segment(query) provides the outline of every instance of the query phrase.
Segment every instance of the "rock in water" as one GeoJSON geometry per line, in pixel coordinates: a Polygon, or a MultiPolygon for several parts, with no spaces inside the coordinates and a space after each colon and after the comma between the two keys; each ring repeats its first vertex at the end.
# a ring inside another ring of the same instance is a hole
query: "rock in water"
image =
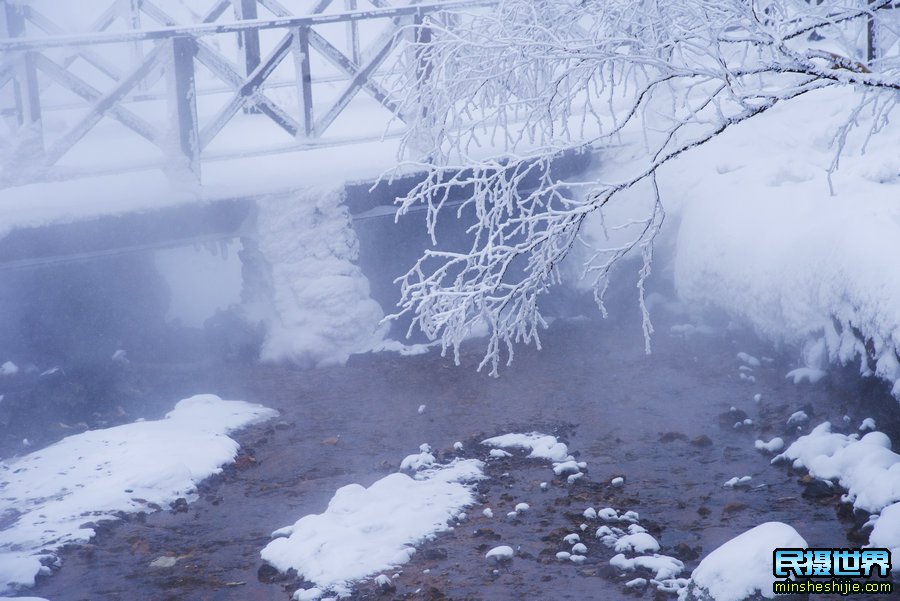
{"type": "MultiPolygon", "coordinates": [[[[775,579],[772,568],[773,552],[775,548],[807,548],[807,542],[789,525],[778,522],[766,522],[726,542],[704,558],[692,574],[689,584],[679,596],[679,601],[760,601],[773,598],[772,586],[775,579]]],[[[807,597],[795,595],[779,595],[778,600],[793,601],[807,597]]]]}

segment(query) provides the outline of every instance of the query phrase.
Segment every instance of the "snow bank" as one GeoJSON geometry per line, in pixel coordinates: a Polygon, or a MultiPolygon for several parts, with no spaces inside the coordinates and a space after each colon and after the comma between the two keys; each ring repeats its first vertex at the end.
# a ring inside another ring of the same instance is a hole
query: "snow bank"
{"type": "Polygon", "coordinates": [[[383,314],[381,308],[370,296],[369,282],[355,263],[358,256],[358,243],[349,214],[343,203],[343,187],[301,190],[289,198],[274,196],[258,201],[257,227],[260,252],[271,269],[272,307],[256,307],[269,328],[261,354],[263,360],[289,360],[311,366],[343,364],[350,354],[367,351],[381,344],[388,326],[380,324],[383,314]]]}
{"type": "Polygon", "coordinates": [[[556,437],[535,432],[525,434],[512,433],[485,439],[481,444],[502,448],[518,448],[531,451],[528,456],[532,458],[544,459],[556,462],[564,462],[570,459],[567,445],[558,441],[556,437]]]}
{"type": "Polygon", "coordinates": [[[0,517],[7,525],[0,532],[0,592],[33,585],[36,574],[50,572],[45,565],[54,561],[53,552],[67,544],[84,542],[93,538],[94,530],[89,523],[116,518],[117,512],[150,511],[150,504],[164,506],[180,497],[190,498],[201,480],[221,471],[221,467],[234,459],[240,446],[226,434],[245,426],[274,417],[278,413],[264,407],[239,401],[225,401],[214,395],[199,395],[180,401],[163,420],[138,422],[102,430],[95,430],[68,437],[55,444],[25,456],[0,463],[0,517]]]}
{"type": "Polygon", "coordinates": [[[704,558],[692,574],[689,585],[679,592],[679,600],[710,599],[714,601],[741,601],[759,593],[766,598],[774,598],[772,584],[776,580],[772,571],[773,551],[777,548],[807,548],[807,543],[791,526],[778,522],[766,522],[728,541],[704,558]]]}
{"type": "Polygon", "coordinates": [[[295,569],[300,576],[320,589],[348,595],[352,582],[407,562],[414,553],[416,545],[449,528],[448,522],[476,500],[470,482],[482,478],[483,463],[474,459],[457,460],[445,465],[435,465],[411,477],[402,473],[390,474],[366,488],[356,483],[339,488],[323,513],[304,516],[293,525],[276,531],[273,536],[280,537],[268,544],[261,552],[262,559],[280,571],[295,569]]]}
{"type": "Polygon", "coordinates": [[[900,455],[891,451],[891,440],[882,432],[872,431],[859,438],[859,434],[846,435],[832,432],[830,422],[824,422],[796,441],[783,453],[772,460],[791,459],[795,468],[806,468],[813,477],[828,480],[835,480],[848,491],[843,500],[853,503],[854,507],[872,513],[881,513],[874,521],[874,528],[870,535],[870,545],[877,547],[889,548],[900,554],[900,455]]]}
{"type": "MultiPolygon", "coordinates": [[[[900,345],[900,271],[890,266],[900,251],[900,155],[895,151],[900,125],[891,123],[870,140],[863,156],[864,135],[871,124],[864,122],[848,139],[839,170],[833,175],[834,195],[830,194],[826,172],[834,158],[833,135],[860,98],[851,89],[818,91],[793,100],[723,134],[707,146],[686,154],[664,170],[661,186],[685,198],[676,248],[675,277],[678,294],[683,301],[716,306],[753,325],[761,334],[775,341],[803,345],[804,364],[813,370],[823,370],[828,363],[846,363],[866,356],[865,339],[872,342],[875,374],[895,384],[900,378],[900,367],[896,353],[900,345]]],[[[802,377],[819,374],[810,370],[793,374],[802,377]]],[[[865,360],[860,371],[870,371],[865,360]]],[[[900,384],[893,391],[900,396],[900,384]]]]}
{"type": "Polygon", "coordinates": [[[773,462],[783,459],[791,460],[795,468],[806,468],[813,477],[828,480],[835,480],[849,492],[845,500],[852,501],[856,508],[875,514],[890,504],[900,501],[900,456],[890,450],[891,442],[888,436],[881,432],[869,432],[859,439],[857,434],[846,435],[832,432],[830,422],[824,422],[812,430],[808,435],[802,436],[780,455],[774,458],[773,462]]]}

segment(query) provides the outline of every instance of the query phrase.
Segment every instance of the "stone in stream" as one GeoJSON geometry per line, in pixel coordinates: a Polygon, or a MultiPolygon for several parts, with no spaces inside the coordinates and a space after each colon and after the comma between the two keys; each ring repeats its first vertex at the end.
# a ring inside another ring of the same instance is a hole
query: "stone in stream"
{"type": "MultiPolygon", "coordinates": [[[[708,555],[691,574],[691,578],[683,594],[679,596],[679,601],[760,601],[773,598],[773,583],[777,580],[773,574],[773,551],[777,548],[807,548],[807,542],[791,526],[778,522],[767,522],[749,530],[723,544],[708,555]]],[[[790,601],[806,599],[807,595],[778,595],[779,599],[790,601]]]]}

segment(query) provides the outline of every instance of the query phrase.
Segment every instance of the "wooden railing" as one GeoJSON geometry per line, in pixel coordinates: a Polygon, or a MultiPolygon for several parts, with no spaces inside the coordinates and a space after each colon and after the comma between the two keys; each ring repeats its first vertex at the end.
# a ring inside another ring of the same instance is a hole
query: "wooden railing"
{"type": "Polygon", "coordinates": [[[405,116],[384,82],[391,72],[384,65],[406,36],[427,39],[429,18],[441,18],[442,11],[491,5],[497,0],[449,0],[393,5],[386,0],[314,0],[305,14],[293,14],[276,0],[218,0],[194,23],[179,23],[151,0],[116,0],[85,33],[72,33],[21,0],[0,0],[0,109],[7,131],[0,134],[0,185],[6,186],[132,169],[163,168],[172,177],[200,182],[203,161],[251,152],[273,153],[356,141],[354,134],[328,137],[335,122],[361,92],[386,110],[380,130],[393,118],[402,122],[405,116]],[[250,147],[212,150],[212,145],[224,128],[242,115],[254,120],[265,118],[288,135],[288,142],[254,150],[250,147]],[[73,152],[98,125],[111,119],[148,143],[156,156],[116,161],[117,139],[85,145],[82,152],[73,152]],[[294,87],[296,96],[289,106],[272,97],[271,91],[294,87]],[[113,158],[84,162],[99,150],[111,151],[113,158]],[[62,116],[54,121],[54,132],[47,131],[47,115],[55,112],[62,116]],[[317,100],[316,87],[332,91],[329,100],[317,100]],[[380,29],[364,38],[360,27],[374,24],[380,29]],[[342,44],[335,40],[335,24],[344,24],[342,44]],[[222,39],[231,44],[236,57],[221,51],[222,39]],[[316,66],[326,66],[329,72],[315,77],[316,66]],[[116,31],[111,26],[124,20],[127,28],[116,31]],[[65,164],[65,157],[77,157],[75,164],[65,164]],[[293,69],[283,66],[290,55],[293,69]],[[202,66],[205,80],[197,75],[202,66]],[[235,19],[221,21],[228,14],[235,19]]]}

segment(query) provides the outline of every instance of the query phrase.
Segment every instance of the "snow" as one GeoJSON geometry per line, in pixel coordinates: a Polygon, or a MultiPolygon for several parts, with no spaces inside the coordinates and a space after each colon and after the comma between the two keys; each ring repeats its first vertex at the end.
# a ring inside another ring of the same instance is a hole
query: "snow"
{"type": "Polygon", "coordinates": [[[660,546],[656,539],[645,532],[639,532],[632,534],[628,534],[620,538],[614,545],[614,550],[618,553],[630,552],[639,553],[654,553],[660,550],[660,546]]]}
{"type": "Polygon", "coordinates": [[[790,426],[804,423],[808,421],[809,417],[807,413],[803,411],[795,412],[788,418],[786,423],[790,426]]]}
{"type": "Polygon", "coordinates": [[[737,358],[748,366],[755,367],[759,367],[761,364],[759,360],[755,357],[745,352],[742,351],[737,353],[737,358]]]}
{"type": "Polygon", "coordinates": [[[576,474],[580,473],[580,469],[576,461],[564,461],[554,465],[553,470],[556,475],[576,474]]]}
{"type": "Polygon", "coordinates": [[[874,419],[870,417],[864,419],[858,429],[861,431],[871,430],[872,431],[876,430],[876,423],[874,419]]]}
{"type": "Polygon", "coordinates": [[[576,533],[570,533],[563,538],[564,542],[571,545],[576,543],[580,541],[580,536],[576,533]]]}
{"type": "Polygon", "coordinates": [[[337,490],[323,513],[306,515],[292,525],[277,531],[272,536],[280,536],[268,544],[261,552],[262,559],[280,571],[296,570],[298,575],[318,588],[342,595],[349,594],[352,583],[407,562],[415,552],[415,546],[450,528],[448,523],[475,501],[471,482],[483,477],[481,461],[471,459],[456,459],[447,464],[434,464],[427,469],[421,469],[412,477],[404,473],[393,473],[377,481],[367,488],[357,484],[350,484],[337,490]]]}
{"type": "Polygon", "coordinates": [[[51,561],[56,551],[67,544],[86,542],[94,536],[94,529],[87,523],[117,519],[117,512],[150,512],[150,504],[165,506],[179,497],[194,498],[197,483],[218,472],[236,457],[239,446],[228,434],[245,426],[274,417],[278,413],[264,407],[239,401],[227,401],[213,395],[198,395],[181,401],[161,420],[139,422],[70,436],[50,446],[21,457],[0,463],[0,515],[16,516],[0,533],[0,590],[34,585],[34,576],[43,570],[42,564],[51,561]]]}
{"type": "Polygon", "coordinates": [[[587,519],[597,519],[598,516],[596,510],[592,507],[588,507],[590,508],[585,509],[582,515],[587,519]]]}
{"type": "Polygon", "coordinates": [[[888,258],[900,255],[900,215],[896,202],[900,189],[896,148],[900,127],[893,121],[863,147],[871,124],[861,115],[862,123],[847,139],[838,170],[832,174],[833,194],[829,188],[828,171],[835,159],[834,135],[860,99],[860,94],[849,87],[816,91],[794,99],[728,131],[706,146],[685,154],[661,172],[660,188],[667,190],[671,204],[683,203],[675,250],[675,284],[681,301],[717,307],[750,325],[769,340],[803,346],[804,369],[790,374],[797,380],[819,378],[829,363],[860,362],[860,372],[867,373],[865,340],[871,340],[875,353],[875,374],[893,384],[900,376],[896,353],[900,345],[900,270],[886,268],[888,258]]]}
{"type": "Polygon", "coordinates": [[[853,502],[854,507],[872,513],[877,513],[887,506],[900,501],[900,456],[891,450],[891,441],[884,433],[876,431],[867,433],[857,440],[857,435],[847,435],[831,432],[831,423],[825,422],[815,427],[808,435],[800,437],[780,455],[774,458],[773,462],[783,459],[792,460],[794,468],[806,468],[813,477],[826,480],[835,480],[848,491],[848,500],[853,502]]]}
{"type": "Polygon", "coordinates": [[[620,486],[624,485],[624,478],[622,477],[614,477],[610,482],[612,486],[620,486]]]}
{"type": "Polygon", "coordinates": [[[511,453],[508,452],[501,449],[490,449],[489,456],[493,458],[503,458],[512,457],[511,453]]]}
{"type": "Polygon", "coordinates": [[[783,439],[779,437],[776,437],[767,442],[760,440],[755,441],[754,445],[757,450],[773,453],[776,453],[783,450],[785,444],[783,439]]]}
{"type": "MultiPolygon", "coordinates": [[[[807,543],[791,526],[778,522],[768,522],[755,527],[728,541],[716,549],[703,559],[691,575],[691,583],[688,588],[699,587],[707,592],[714,601],[742,601],[754,594],[758,593],[767,598],[774,598],[772,583],[776,580],[772,571],[772,560],[774,548],[807,548],[807,543]]],[[[679,595],[679,599],[684,600],[688,589],[684,589],[679,595]]]]}
{"type": "Polygon", "coordinates": [[[0,367],[0,376],[11,376],[17,374],[19,370],[18,366],[14,363],[10,361],[5,361],[0,367]]]}
{"type": "Polygon", "coordinates": [[[569,458],[569,453],[566,445],[558,441],[556,437],[535,432],[525,434],[512,433],[485,439],[481,444],[503,448],[520,448],[530,451],[528,457],[532,458],[545,459],[556,462],[566,462],[569,458]]]}
{"type": "MultiPolygon", "coordinates": [[[[890,549],[892,556],[896,557],[900,552],[900,503],[896,503],[885,508],[880,514],[875,521],[874,526],[869,538],[869,544],[873,547],[890,549]]],[[[892,571],[896,572],[900,571],[900,564],[895,559],[892,564],[892,571]]]]}
{"type": "Polygon", "coordinates": [[[358,257],[358,242],[347,210],[343,204],[343,188],[309,188],[289,195],[265,197],[258,200],[257,234],[259,250],[271,272],[271,301],[260,301],[246,310],[252,322],[263,321],[268,327],[260,358],[267,361],[289,360],[305,366],[342,365],[351,354],[365,352],[382,344],[388,325],[380,323],[384,316],[380,306],[371,298],[368,281],[355,262],[358,257]]]}
{"type": "Polygon", "coordinates": [[[528,511],[530,508],[529,504],[523,502],[519,502],[514,508],[515,513],[520,513],[528,511]]]}
{"type": "Polygon", "coordinates": [[[563,551],[556,553],[556,558],[561,561],[569,560],[571,556],[571,553],[563,551]]]}
{"type": "Polygon", "coordinates": [[[752,476],[743,476],[741,477],[733,477],[724,483],[723,486],[726,488],[735,488],[745,486],[749,486],[749,482],[752,480],[752,476]]]}
{"type": "Polygon", "coordinates": [[[626,558],[624,554],[620,553],[610,559],[610,566],[626,571],[631,571],[641,568],[649,570],[654,573],[656,580],[667,580],[675,577],[683,571],[685,565],[679,560],[669,556],[658,554],[630,558],[626,558]]]}
{"type": "Polygon", "coordinates": [[[806,367],[790,370],[786,375],[786,379],[791,379],[795,385],[806,381],[812,384],[816,383],[826,376],[828,373],[821,369],[806,367]]]}
{"type": "Polygon", "coordinates": [[[514,554],[512,547],[504,545],[502,546],[498,546],[493,548],[486,553],[485,558],[492,560],[498,563],[511,560],[513,558],[514,554]]]}
{"type": "Polygon", "coordinates": [[[494,515],[492,509],[488,507],[483,510],[483,515],[487,518],[493,518],[494,515]]]}
{"type": "Polygon", "coordinates": [[[572,549],[572,553],[575,554],[586,554],[587,552],[587,546],[582,543],[577,543],[573,545],[572,549]]]}

